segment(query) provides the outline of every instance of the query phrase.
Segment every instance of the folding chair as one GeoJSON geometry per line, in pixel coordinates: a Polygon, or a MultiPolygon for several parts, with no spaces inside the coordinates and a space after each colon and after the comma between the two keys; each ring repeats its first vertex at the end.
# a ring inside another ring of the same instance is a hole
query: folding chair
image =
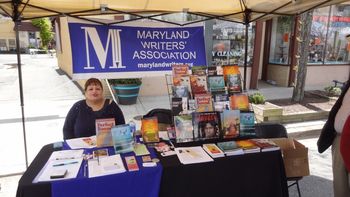
{"type": "MultiPolygon", "coordinates": [[[[257,138],[286,138],[288,137],[286,128],[281,124],[277,123],[259,123],[255,125],[256,133],[257,138]]],[[[290,184],[288,184],[288,188],[294,185],[296,185],[297,186],[298,196],[301,197],[301,195],[299,185],[299,180],[300,180],[304,177],[287,177],[287,181],[294,182],[290,184]]]]}
{"type": "Polygon", "coordinates": [[[143,118],[154,117],[154,116],[157,117],[158,120],[159,130],[166,130],[166,127],[174,125],[173,124],[173,120],[172,111],[169,109],[156,108],[151,110],[147,113],[147,114],[143,116],[143,118]]]}

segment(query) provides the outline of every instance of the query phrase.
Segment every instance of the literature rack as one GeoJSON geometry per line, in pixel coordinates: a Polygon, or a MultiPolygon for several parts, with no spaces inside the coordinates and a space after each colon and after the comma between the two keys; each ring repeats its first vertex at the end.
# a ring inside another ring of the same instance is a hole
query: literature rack
{"type": "Polygon", "coordinates": [[[255,115],[250,106],[247,93],[243,91],[242,84],[243,80],[238,65],[214,66],[200,66],[186,67],[186,65],[175,65],[172,74],[165,74],[169,100],[174,119],[176,138],[175,143],[179,146],[186,146],[186,144],[199,145],[202,143],[215,143],[219,141],[225,141],[249,138],[255,136],[255,115]]]}

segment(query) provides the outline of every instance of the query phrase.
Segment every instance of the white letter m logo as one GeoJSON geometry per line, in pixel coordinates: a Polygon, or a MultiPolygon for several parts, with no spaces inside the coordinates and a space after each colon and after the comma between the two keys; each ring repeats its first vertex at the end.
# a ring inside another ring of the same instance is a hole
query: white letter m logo
{"type": "Polygon", "coordinates": [[[81,27],[85,32],[86,55],[87,61],[87,65],[83,68],[86,69],[95,69],[94,65],[90,65],[89,45],[88,38],[90,38],[92,45],[92,46],[95,51],[100,64],[102,69],[106,68],[106,63],[107,55],[109,48],[111,42],[112,44],[112,65],[109,66],[109,68],[124,68],[126,67],[121,65],[122,61],[121,53],[120,36],[120,30],[115,29],[111,29],[108,31],[108,35],[106,45],[104,48],[97,32],[96,28],[92,27],[81,27]]]}

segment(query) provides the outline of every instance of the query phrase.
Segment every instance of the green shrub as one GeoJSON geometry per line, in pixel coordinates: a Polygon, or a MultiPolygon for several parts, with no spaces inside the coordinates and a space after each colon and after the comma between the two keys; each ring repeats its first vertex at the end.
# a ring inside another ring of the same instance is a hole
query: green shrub
{"type": "Polygon", "coordinates": [[[265,102],[265,97],[259,92],[255,92],[257,93],[254,93],[247,98],[249,98],[249,102],[255,104],[264,104],[265,102]]]}
{"type": "Polygon", "coordinates": [[[142,81],[142,78],[121,78],[119,79],[110,79],[108,80],[110,84],[114,84],[112,85],[119,84],[134,84],[141,85],[142,81]]]}
{"type": "Polygon", "coordinates": [[[341,89],[340,87],[328,86],[329,87],[325,87],[324,89],[329,95],[333,95],[338,96],[341,94],[341,89]]]}

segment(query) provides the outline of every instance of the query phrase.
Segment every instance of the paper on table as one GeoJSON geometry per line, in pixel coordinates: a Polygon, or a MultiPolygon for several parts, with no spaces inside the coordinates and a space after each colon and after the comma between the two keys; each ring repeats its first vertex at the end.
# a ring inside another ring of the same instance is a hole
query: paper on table
{"type": "Polygon", "coordinates": [[[120,154],[116,154],[118,155],[107,156],[109,157],[103,157],[99,159],[99,163],[97,160],[89,160],[88,163],[88,168],[89,178],[107,175],[125,172],[126,170],[123,164],[120,154]]]}
{"type": "Polygon", "coordinates": [[[62,160],[71,159],[82,158],[84,150],[82,149],[79,149],[75,150],[66,150],[56,151],[52,152],[52,153],[49,159],[47,160],[62,160]]]}
{"type": "Polygon", "coordinates": [[[66,140],[66,142],[71,149],[89,148],[92,148],[96,147],[96,136],[89,136],[91,137],[86,137],[70,139],[66,140]]]}
{"type": "Polygon", "coordinates": [[[76,178],[82,162],[84,158],[78,158],[76,159],[56,160],[49,160],[37,176],[33,181],[33,183],[41,182],[46,181],[65,180],[66,179],[76,178]],[[50,178],[52,174],[53,176],[59,170],[65,170],[63,169],[67,170],[67,174],[62,178],[53,178],[55,179],[50,178]]]}
{"type": "Polygon", "coordinates": [[[182,164],[189,164],[196,163],[209,162],[214,160],[204,151],[202,147],[198,146],[194,147],[189,147],[175,148],[175,151],[179,159],[182,164]]]}

